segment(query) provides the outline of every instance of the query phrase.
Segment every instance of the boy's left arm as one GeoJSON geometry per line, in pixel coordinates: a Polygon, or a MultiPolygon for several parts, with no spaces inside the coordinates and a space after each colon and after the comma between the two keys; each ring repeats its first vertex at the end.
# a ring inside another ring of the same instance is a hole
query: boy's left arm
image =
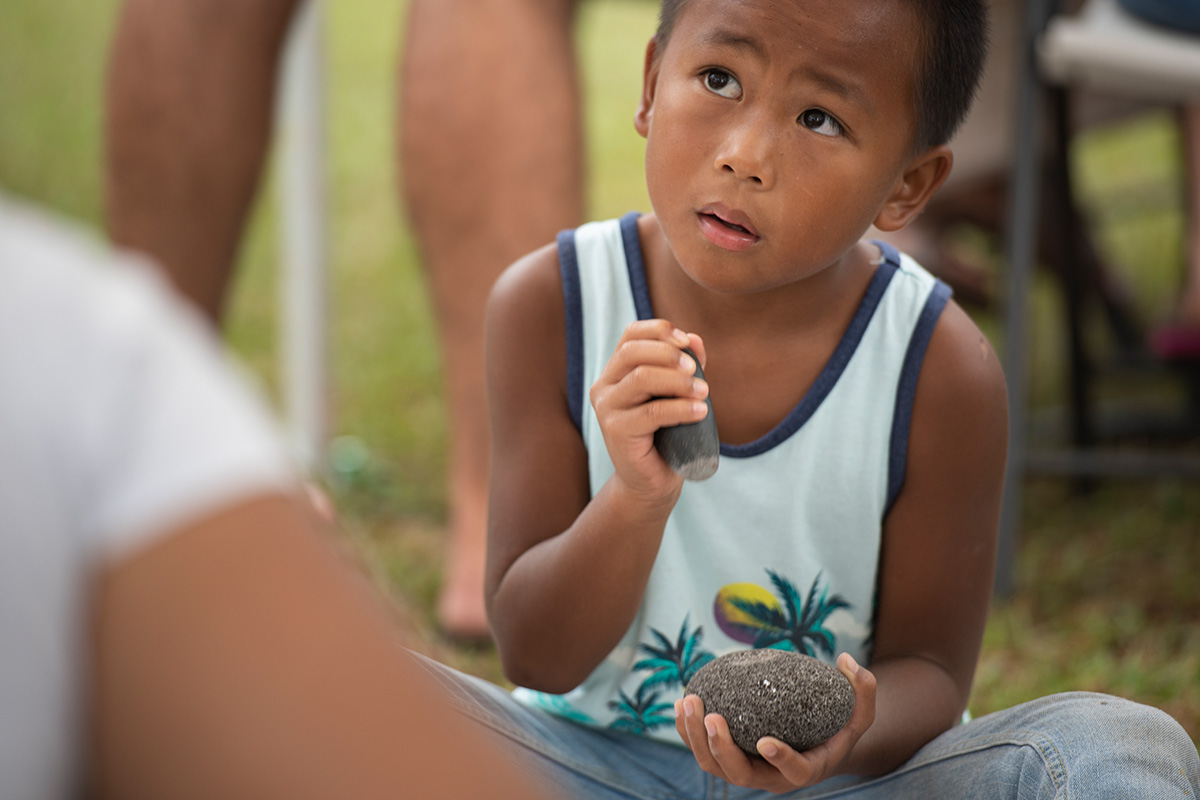
{"type": "Polygon", "coordinates": [[[984,335],[957,305],[949,302],[931,338],[916,390],[903,487],[884,523],[872,669],[877,681],[876,720],[851,753],[842,771],[863,774],[882,774],[902,764],[921,746],[956,723],[967,706],[991,599],[1008,435],[1006,390],[1001,364],[984,335]]]}
{"type": "MultiPolygon", "coordinates": [[[[918,381],[911,422],[904,485],[884,523],[872,664],[853,678],[858,706],[846,728],[827,743],[801,754],[776,741],[764,761],[749,761],[733,743],[719,715],[702,718],[701,706],[694,697],[680,703],[677,727],[705,769],[735,784],[779,791],[811,785],[838,774],[878,775],[899,767],[924,744],[956,723],[967,705],[990,603],[1007,442],[1007,399],[1003,374],[994,351],[978,328],[955,303],[948,304],[934,331],[918,381]]],[[[849,675],[855,670],[845,654],[838,665],[849,675]]]]}

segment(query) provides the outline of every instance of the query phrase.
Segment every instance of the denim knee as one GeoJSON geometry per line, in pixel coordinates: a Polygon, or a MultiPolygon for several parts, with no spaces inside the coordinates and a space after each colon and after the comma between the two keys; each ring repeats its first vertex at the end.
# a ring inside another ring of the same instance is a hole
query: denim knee
{"type": "Polygon", "coordinates": [[[1052,749],[1048,756],[1062,771],[1061,797],[1200,797],[1200,757],[1193,742],[1178,722],[1160,709],[1112,696],[1088,693],[1068,693],[1047,697],[1033,703],[1027,721],[1033,729],[1044,734],[1052,749]]]}
{"type": "Polygon", "coordinates": [[[962,797],[1013,800],[1067,800],[1104,798],[1200,798],[1200,758],[1189,736],[1175,720],[1160,710],[1112,696],[1077,692],[1052,695],[985,716],[941,734],[880,784],[890,798],[962,797]]]}

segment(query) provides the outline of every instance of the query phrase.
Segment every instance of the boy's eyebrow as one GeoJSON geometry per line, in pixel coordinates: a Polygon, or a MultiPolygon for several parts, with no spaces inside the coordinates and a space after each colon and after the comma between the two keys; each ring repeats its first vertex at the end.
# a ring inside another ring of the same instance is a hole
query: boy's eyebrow
{"type": "MultiPolygon", "coordinates": [[[[855,84],[844,80],[834,73],[812,65],[805,65],[794,72],[793,77],[802,77],[812,80],[825,89],[844,98],[848,101],[856,104],[870,113],[874,111],[874,104],[868,94],[855,84]]],[[[699,40],[699,44],[711,46],[725,46],[749,52],[760,61],[768,61],[769,57],[766,47],[756,38],[729,28],[715,28],[704,33],[699,40]]]]}
{"type": "Polygon", "coordinates": [[[749,51],[761,60],[767,60],[767,52],[763,44],[753,37],[727,28],[718,28],[705,32],[698,43],[705,45],[726,46],[741,50],[749,51]]]}
{"type": "Polygon", "coordinates": [[[853,82],[847,82],[834,73],[811,65],[807,65],[797,70],[795,74],[805,77],[817,83],[825,89],[844,98],[848,101],[856,104],[869,113],[874,113],[875,107],[868,93],[863,91],[860,86],[853,82]]]}

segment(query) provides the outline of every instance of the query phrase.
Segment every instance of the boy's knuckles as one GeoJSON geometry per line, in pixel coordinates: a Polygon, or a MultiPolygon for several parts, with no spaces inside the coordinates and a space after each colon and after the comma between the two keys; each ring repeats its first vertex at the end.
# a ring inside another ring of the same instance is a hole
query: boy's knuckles
{"type": "Polygon", "coordinates": [[[655,429],[666,426],[679,424],[682,420],[676,404],[665,400],[647,404],[646,409],[649,423],[653,425],[655,429]]]}
{"type": "Polygon", "coordinates": [[[631,385],[639,389],[644,390],[650,386],[652,378],[652,370],[646,364],[638,364],[629,373],[627,378],[631,385]]]}

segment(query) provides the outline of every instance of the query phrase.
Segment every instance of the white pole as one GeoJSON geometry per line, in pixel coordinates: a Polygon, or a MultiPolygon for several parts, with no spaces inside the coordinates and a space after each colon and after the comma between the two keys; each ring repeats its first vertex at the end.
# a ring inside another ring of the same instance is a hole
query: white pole
{"type": "Polygon", "coordinates": [[[283,403],[286,429],[293,455],[302,467],[315,475],[323,471],[328,421],[326,394],[326,269],[324,84],[321,0],[305,0],[298,6],[284,54],[282,100],[279,118],[281,152],[280,179],[283,268],[280,282],[283,403]]]}

